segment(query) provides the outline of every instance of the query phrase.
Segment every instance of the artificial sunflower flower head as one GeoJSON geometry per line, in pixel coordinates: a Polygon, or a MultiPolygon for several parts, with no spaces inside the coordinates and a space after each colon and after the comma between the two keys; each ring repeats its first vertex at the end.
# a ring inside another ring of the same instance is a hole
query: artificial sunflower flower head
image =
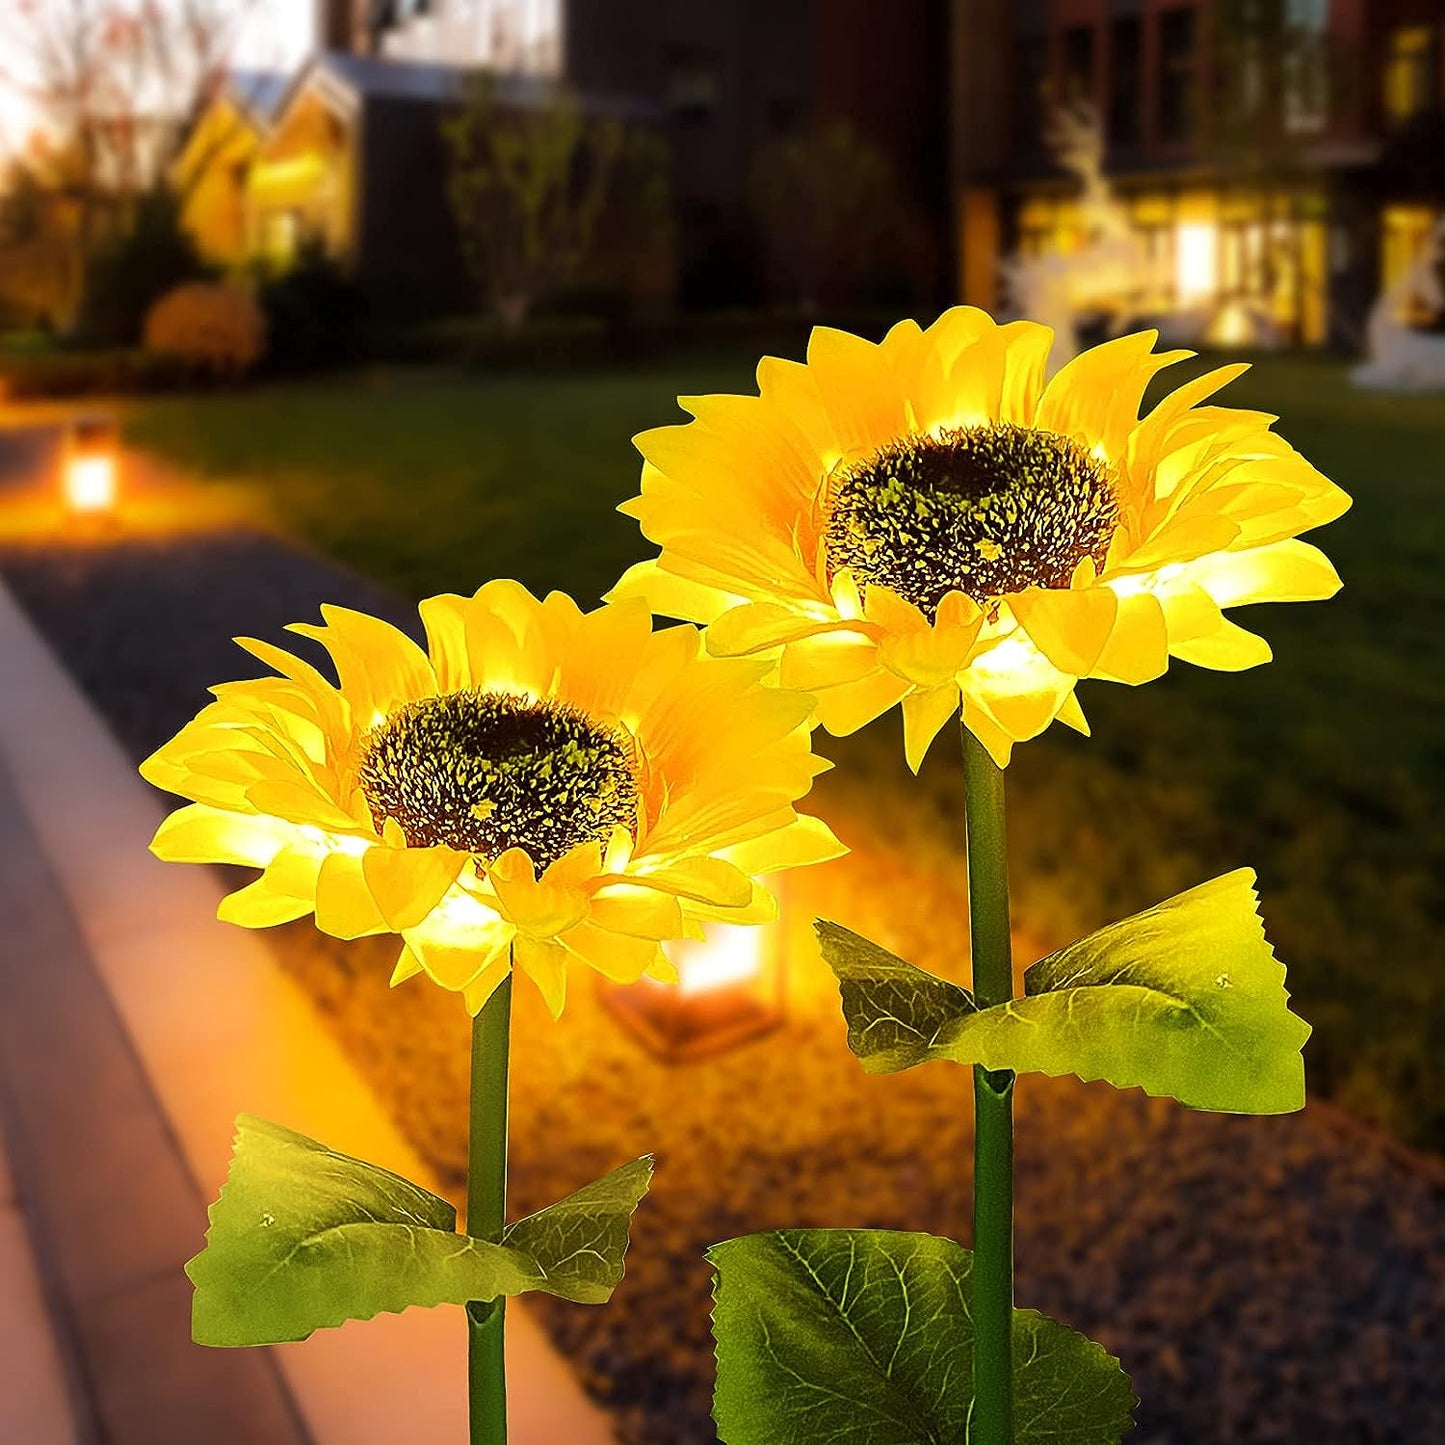
{"type": "Polygon", "coordinates": [[[1082,677],[1137,684],[1160,677],[1172,656],[1209,668],[1236,670],[1269,660],[1268,643],[1225,618],[1222,609],[1245,603],[1326,598],[1340,585],[1326,556],[1297,536],[1344,513],[1350,499],[1271,430],[1272,416],[1204,404],[1246,367],[1226,366],[1181,386],[1140,420],[1141,399],[1154,374],[1191,352],[1154,352],[1155,332],[1123,337],[1083,352],[1046,381],[1052,330],[1027,320],[999,326],[978,308],[957,307],[926,329],[902,321],[878,344],[826,327],[813,331],[806,364],[766,358],[757,369],[759,395],[682,398],[693,422],[645,432],[635,440],[645,459],[641,494],[622,506],[662,552],[628,571],[609,597],[644,597],[658,613],[708,623],[707,644],[716,655],[774,657],[780,682],[818,695],[817,717],[832,733],[849,733],[901,702],[908,760],[916,770],[933,737],[956,710],[1002,767],[1015,743],[1038,735],[1054,720],[1088,731],[1074,688],[1082,677]]]}
{"type": "Polygon", "coordinates": [[[535,981],[555,1015],[563,1008],[568,964],[580,960],[616,982],[676,978],[662,943],[703,934],[709,922],[762,923],[776,915],[763,875],[844,852],[826,825],[794,808],[825,764],[810,751],[811,697],[765,685],[768,662],[710,657],[692,625],[657,630],[641,602],[610,604],[586,614],[559,592],[539,602],[517,583],[491,582],[470,598],[444,594],[421,603],[426,651],[387,623],[343,608],[323,607],[324,625],[292,629],[321,643],[334,663],[339,687],[302,659],[254,639],[240,643],[280,675],[215,687],[215,700],[141,767],[150,783],[191,800],[163,823],[151,847],[167,861],[243,863],[263,872],[221,903],[221,918],[255,928],[314,914],[318,928],[341,939],[394,932],[404,940],[393,983],[423,972],[477,1010],[515,963],[535,981]]]}

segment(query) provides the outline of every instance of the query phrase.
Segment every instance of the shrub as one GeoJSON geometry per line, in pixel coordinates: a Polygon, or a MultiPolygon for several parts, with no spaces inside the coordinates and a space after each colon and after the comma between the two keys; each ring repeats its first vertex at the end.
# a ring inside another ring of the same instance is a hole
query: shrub
{"type": "Polygon", "coordinates": [[[750,176],[750,199],[759,228],[774,292],[809,314],[824,305],[855,304],[864,299],[869,278],[889,269],[884,243],[890,232],[895,234],[905,212],[890,164],[883,152],[844,123],[833,123],[794,135],[779,136],[758,150],[750,176]]]}
{"type": "Polygon", "coordinates": [[[181,226],[177,200],[167,192],[159,191],[141,196],[134,202],[122,224],[90,252],[85,267],[84,293],[78,335],[85,344],[104,347],[131,347],[141,342],[144,319],[155,301],[184,282],[207,279],[209,274],[192,240],[181,226]]]}
{"type": "Polygon", "coordinates": [[[265,317],[249,295],[233,286],[193,281],[173,289],[155,303],[146,316],[144,342],[148,352],[176,357],[216,376],[238,376],[253,367],[265,348],[265,317]]]}
{"type": "Polygon", "coordinates": [[[11,402],[158,392],[174,389],[190,381],[194,368],[177,357],[131,349],[83,350],[56,349],[51,351],[0,355],[0,398],[11,402]]]}
{"type": "Polygon", "coordinates": [[[301,247],[294,262],[284,270],[262,277],[257,295],[267,323],[269,365],[279,369],[302,370],[335,365],[358,359],[364,350],[365,296],[337,261],[328,255],[320,243],[308,242],[301,247]]]}
{"type": "Polygon", "coordinates": [[[463,255],[487,307],[513,331],[571,287],[579,288],[571,307],[600,304],[615,318],[633,307],[661,310],[672,293],[672,219],[667,149],[656,132],[586,106],[568,90],[554,90],[541,104],[516,98],[507,86],[487,76],[470,85],[463,106],[442,125],[449,159],[448,193],[463,255]]]}

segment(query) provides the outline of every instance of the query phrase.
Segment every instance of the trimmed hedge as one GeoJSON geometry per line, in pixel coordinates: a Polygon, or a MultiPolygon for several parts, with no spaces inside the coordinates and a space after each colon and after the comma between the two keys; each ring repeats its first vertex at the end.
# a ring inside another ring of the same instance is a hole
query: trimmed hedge
{"type": "Polygon", "coordinates": [[[179,388],[196,381],[196,367],[181,358],[128,348],[101,350],[62,350],[0,356],[0,395],[11,401],[51,399],[165,391],[179,388]]]}

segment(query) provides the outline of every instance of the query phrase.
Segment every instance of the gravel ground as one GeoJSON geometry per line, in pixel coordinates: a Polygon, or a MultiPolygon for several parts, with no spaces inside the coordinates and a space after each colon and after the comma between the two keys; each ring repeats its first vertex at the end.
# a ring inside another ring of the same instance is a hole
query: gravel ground
{"type": "MultiPolygon", "coordinates": [[[[513,1071],[513,1208],[529,1212],[642,1151],[658,1155],[657,1183],[636,1220],[627,1276],[611,1305],[596,1310],[541,1300],[543,1322],[635,1445],[703,1445],[712,1440],[708,1243],[776,1225],[870,1225],[968,1236],[970,1105],[967,1073],[944,1064],[871,1080],[846,1051],[834,985],[811,943],[807,920],[822,912],[890,944],[923,966],[957,975],[962,946],[959,856],[944,825],[842,770],[823,779],[818,806],[856,851],[847,859],[796,877],[783,942],[789,962],[787,1024],[769,1037],[711,1061],[670,1068],[647,1056],[603,1011],[597,989],[579,981],[561,1024],[552,1025],[531,988],[519,988],[513,1071]]],[[[1204,1115],[1102,1086],[1027,1078],[1019,1085],[1018,1298],[1087,1332],[1121,1356],[1144,1403],[1131,1445],[1208,1442],[1432,1442],[1445,1439],[1445,1191],[1440,1170],[1324,1109],[1263,1121],[1204,1115]]],[[[107,546],[0,545],[0,572],[138,758],[171,733],[246,660],[227,640],[235,631],[276,637],[283,622],[311,617],[323,597],[407,620],[407,609],[357,579],[256,532],[175,540],[114,538],[107,546]]],[[[284,965],[304,981],[407,1132],[458,1194],[464,1166],[467,1019],[455,999],[418,981],[389,992],[390,945],[333,943],[301,923],[271,934],[284,965]]],[[[1021,963],[1042,950],[1019,940],[1021,963]]]]}

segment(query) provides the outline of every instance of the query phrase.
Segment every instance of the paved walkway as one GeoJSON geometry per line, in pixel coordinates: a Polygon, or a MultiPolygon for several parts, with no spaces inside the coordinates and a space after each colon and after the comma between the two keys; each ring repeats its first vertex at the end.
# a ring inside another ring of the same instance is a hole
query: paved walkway
{"type": "Polygon", "coordinates": [[[62,1355],[49,1312],[30,1235],[9,1165],[4,1137],[0,1134],[0,1441],[29,1445],[78,1445],[82,1438],[76,1419],[62,1355]]]}
{"type": "MultiPolygon", "coordinates": [[[[164,807],[0,584],[0,918],[0,1135],[8,1135],[15,1183],[0,1175],[0,1445],[100,1440],[110,1445],[388,1445],[407,1439],[450,1445],[465,1439],[464,1327],[460,1310],[411,1311],[320,1333],[307,1342],[271,1350],[205,1350],[189,1341],[189,1288],[181,1265],[202,1243],[205,1207],[225,1174],[235,1113],[246,1110],[274,1118],[427,1183],[428,1174],[343,1056],[304,994],[280,972],[262,939],[214,921],[221,886],[207,870],[164,866],[145,848],[164,807]]],[[[612,1430],[523,1307],[508,1310],[512,1432],[516,1445],[608,1445],[612,1430]]]]}
{"type": "Polygon", "coordinates": [[[103,987],[58,881],[18,799],[9,769],[0,769],[0,915],[6,919],[6,943],[0,958],[0,1058],[8,1118],[36,1242],[55,1279],[76,1368],[101,1439],[119,1442],[206,1440],[211,1445],[264,1441],[298,1445],[306,1439],[272,1359],[260,1353],[201,1350],[189,1341],[189,1286],[181,1268],[205,1233],[204,1207],[145,1074],[103,987]]]}

